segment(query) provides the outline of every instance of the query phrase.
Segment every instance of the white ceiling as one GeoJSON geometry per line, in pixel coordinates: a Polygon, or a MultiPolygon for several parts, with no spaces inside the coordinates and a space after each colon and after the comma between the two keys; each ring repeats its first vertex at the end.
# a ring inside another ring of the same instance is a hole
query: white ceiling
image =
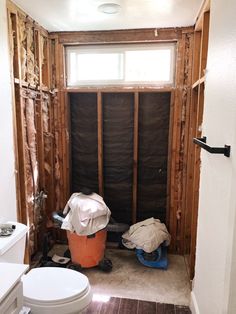
{"type": "Polygon", "coordinates": [[[39,0],[35,1],[29,0],[14,0],[15,3],[41,25],[49,31],[74,31],[97,30],[131,29],[140,28],[152,28],[191,26],[195,23],[195,19],[200,7],[202,0],[106,0],[39,0]],[[121,9],[119,13],[115,14],[104,14],[98,10],[98,5],[105,2],[115,2],[117,1],[121,2],[121,9]]]}

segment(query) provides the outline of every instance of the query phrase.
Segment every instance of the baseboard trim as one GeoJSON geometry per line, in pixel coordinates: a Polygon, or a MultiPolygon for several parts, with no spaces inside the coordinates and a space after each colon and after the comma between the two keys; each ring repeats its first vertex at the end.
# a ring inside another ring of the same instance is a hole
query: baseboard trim
{"type": "Polygon", "coordinates": [[[200,314],[199,308],[197,302],[194,292],[192,290],[191,295],[190,307],[192,314],[200,314]]]}

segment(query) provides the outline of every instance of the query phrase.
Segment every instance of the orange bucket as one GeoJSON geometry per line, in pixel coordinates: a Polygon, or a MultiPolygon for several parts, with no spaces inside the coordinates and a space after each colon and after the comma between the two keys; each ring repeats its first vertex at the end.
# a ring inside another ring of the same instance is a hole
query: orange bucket
{"type": "Polygon", "coordinates": [[[70,250],[72,263],[77,264],[84,268],[88,268],[93,267],[98,265],[100,261],[104,258],[105,245],[107,236],[107,229],[103,229],[90,236],[83,236],[67,231],[67,235],[69,247],[70,250]]]}

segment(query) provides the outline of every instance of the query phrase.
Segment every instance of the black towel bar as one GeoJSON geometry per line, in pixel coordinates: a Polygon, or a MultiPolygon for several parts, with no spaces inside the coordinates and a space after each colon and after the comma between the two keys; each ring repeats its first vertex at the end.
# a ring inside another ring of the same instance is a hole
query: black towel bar
{"type": "Polygon", "coordinates": [[[223,146],[225,147],[210,147],[210,146],[206,144],[206,137],[201,137],[203,138],[193,138],[193,142],[210,153],[213,154],[224,154],[224,156],[229,157],[230,157],[230,146],[228,145],[223,146]]]}

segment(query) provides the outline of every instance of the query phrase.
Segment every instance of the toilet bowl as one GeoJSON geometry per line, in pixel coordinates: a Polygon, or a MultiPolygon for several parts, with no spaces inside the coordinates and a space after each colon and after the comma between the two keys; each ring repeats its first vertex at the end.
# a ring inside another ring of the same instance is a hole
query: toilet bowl
{"type": "Polygon", "coordinates": [[[55,267],[43,267],[33,269],[26,275],[22,277],[23,285],[24,305],[28,306],[31,310],[32,314],[71,314],[82,313],[88,306],[92,298],[92,294],[88,279],[86,276],[73,270],[55,267]]]}
{"type": "MultiPolygon", "coordinates": [[[[23,289],[23,301],[24,305],[30,308],[32,314],[75,314],[84,312],[92,300],[92,294],[90,285],[87,277],[79,272],[67,268],[51,267],[42,267],[30,270],[27,274],[22,277],[23,289]]],[[[27,229],[25,225],[19,223],[9,222],[15,225],[15,230],[9,237],[0,239],[0,262],[11,263],[23,263],[24,252],[25,248],[25,241],[27,229]]]]}

